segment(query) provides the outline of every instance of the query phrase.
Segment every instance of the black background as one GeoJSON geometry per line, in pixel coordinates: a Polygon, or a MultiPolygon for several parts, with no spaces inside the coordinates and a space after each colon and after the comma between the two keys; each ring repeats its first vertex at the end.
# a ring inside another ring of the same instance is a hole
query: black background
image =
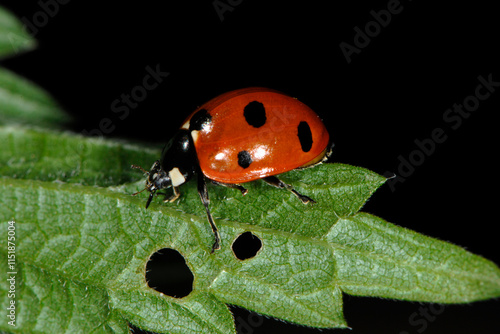
{"type": "MultiPolygon", "coordinates": [[[[71,127],[77,132],[97,130],[102,119],[109,118],[115,130],[103,135],[143,141],[155,146],[166,141],[189,113],[207,100],[229,90],[250,86],[265,86],[286,92],[312,107],[324,119],[336,145],[332,161],[362,166],[382,174],[400,170],[400,156],[407,159],[419,150],[414,141],[429,139],[434,128],[443,128],[447,137],[394,189],[387,185],[378,190],[363,209],[398,225],[466,247],[470,251],[499,263],[496,205],[498,197],[497,160],[497,136],[500,87],[454,130],[443,119],[446,110],[474,94],[480,75],[500,83],[497,10],[486,1],[438,4],[428,1],[400,1],[400,13],[392,15],[391,22],[380,30],[348,63],[339,46],[343,42],[354,45],[355,27],[362,29],[374,19],[370,12],[386,9],[390,1],[341,1],[329,2],[233,0],[233,10],[224,12],[221,20],[211,1],[153,1],[104,3],[73,0],[58,7],[43,8],[43,1],[2,2],[5,6],[34,27],[30,30],[39,42],[37,50],[3,61],[3,65],[33,80],[53,94],[77,120],[71,127]],[[143,83],[146,65],[171,74],[156,88],[122,120],[111,108],[111,103],[143,83]]],[[[442,313],[417,324],[410,323],[409,318],[425,304],[345,296],[345,315],[352,330],[318,330],[295,326],[266,318],[261,326],[242,329],[242,333],[274,333],[279,330],[291,333],[498,333],[500,308],[498,300],[446,307],[442,313]]],[[[249,313],[235,308],[236,316],[248,320],[249,313]]]]}

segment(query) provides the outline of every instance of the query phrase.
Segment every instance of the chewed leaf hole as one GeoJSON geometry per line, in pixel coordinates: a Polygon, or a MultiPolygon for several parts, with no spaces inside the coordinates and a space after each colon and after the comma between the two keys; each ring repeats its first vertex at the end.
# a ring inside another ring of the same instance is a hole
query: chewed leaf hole
{"type": "Polygon", "coordinates": [[[243,260],[253,258],[258,252],[262,247],[262,243],[260,238],[250,232],[244,232],[236,238],[232,245],[232,249],[235,255],[239,260],[243,260]]]}
{"type": "Polygon", "coordinates": [[[154,333],[149,331],[143,330],[142,330],[138,327],[134,326],[133,324],[129,323],[130,334],[154,334],[154,333]]]}
{"type": "Polygon", "coordinates": [[[179,298],[187,296],[193,289],[193,283],[194,277],[191,271],[187,265],[183,256],[178,251],[168,248],[164,248],[154,253],[150,258],[146,266],[146,280],[149,287],[160,292],[172,297],[179,298]]]}

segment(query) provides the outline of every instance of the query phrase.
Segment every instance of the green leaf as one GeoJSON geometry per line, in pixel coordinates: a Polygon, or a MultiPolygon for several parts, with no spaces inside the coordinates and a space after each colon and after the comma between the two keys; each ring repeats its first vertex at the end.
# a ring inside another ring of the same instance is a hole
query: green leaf
{"type": "MultiPolygon", "coordinates": [[[[33,332],[44,333],[128,333],[128,326],[126,321],[109,308],[109,300],[108,295],[104,289],[91,286],[67,278],[25,263],[16,269],[15,279],[16,285],[16,318],[15,327],[6,324],[10,319],[4,316],[1,322],[3,330],[19,330],[23,333],[33,332]]],[[[2,279],[0,291],[0,299],[5,310],[11,298],[7,299],[6,293],[7,289],[6,280],[2,279]]],[[[7,256],[1,251],[0,259],[3,263],[7,263],[7,256]]]]}
{"type": "Polygon", "coordinates": [[[338,266],[337,277],[343,291],[349,294],[361,296],[371,296],[437,303],[462,303],[491,298],[500,296],[500,270],[494,263],[452,244],[419,234],[415,232],[386,222],[382,219],[365,213],[359,213],[353,216],[341,219],[323,239],[336,246],[334,258],[338,266]]]}
{"type": "MultiPolygon", "coordinates": [[[[145,280],[145,266],[150,256],[157,250],[170,245],[181,235],[198,234],[206,229],[205,220],[195,217],[189,217],[170,208],[146,211],[141,200],[101,188],[60,183],[0,178],[0,191],[5,191],[1,199],[0,232],[7,236],[8,221],[15,221],[17,274],[15,283],[23,287],[16,296],[19,318],[16,328],[24,332],[38,331],[49,333],[60,332],[65,328],[69,332],[90,332],[96,328],[104,332],[116,327],[119,332],[124,332],[129,321],[143,328],[158,332],[181,333],[201,332],[208,333],[234,333],[234,323],[228,307],[202,286],[183,299],[177,299],[163,295],[148,287],[145,280]],[[135,220],[141,215],[148,221],[135,220]],[[73,305],[83,300],[85,305],[73,305]],[[90,323],[80,319],[92,319],[90,323]]],[[[205,264],[192,269],[201,276],[214,276],[219,268],[216,259],[204,250],[204,244],[195,239],[184,243],[179,251],[189,254],[190,264],[205,264]]],[[[8,282],[3,279],[0,283],[0,306],[8,305],[8,282]]],[[[0,329],[10,330],[5,316],[0,319],[0,329]]],[[[0,251],[6,264],[6,248],[0,251]]],[[[211,238],[208,234],[203,240],[211,238]]]]}
{"type": "Polygon", "coordinates": [[[23,24],[14,16],[2,7],[0,7],[0,59],[9,56],[15,55],[21,52],[28,51],[36,47],[36,42],[23,26],[23,24]]]}
{"type": "Polygon", "coordinates": [[[93,138],[88,138],[67,132],[66,133],[15,126],[0,126],[0,175],[16,178],[49,181],[60,181],[87,185],[110,186],[135,181],[141,178],[141,173],[130,168],[131,162],[149,165],[158,155],[160,151],[119,142],[93,138]]]}
{"type": "MultiPolygon", "coordinates": [[[[47,92],[28,80],[14,73],[3,68],[0,68],[0,124],[26,124],[55,129],[59,129],[70,121],[70,117],[62,110],[58,104],[47,92]]],[[[33,38],[26,30],[22,23],[6,10],[0,7],[0,58],[8,56],[12,56],[31,49],[36,46],[36,42],[33,38]]]]}
{"type": "MultiPolygon", "coordinates": [[[[15,227],[16,331],[49,333],[60,332],[128,333],[130,323],[140,328],[160,333],[235,333],[235,324],[227,304],[232,304],[297,324],[322,328],[346,327],[342,307],[342,294],[446,303],[461,303],[500,296],[500,270],[495,264],[454,245],[421,235],[359,211],[374,191],[385,182],[385,178],[365,169],[341,164],[325,164],[308,170],[294,171],[282,175],[283,180],[317,201],[315,205],[304,205],[288,192],[270,187],[259,181],[248,184],[249,194],[245,196],[234,190],[210,185],[211,208],[222,237],[222,250],[210,254],[213,237],[193,181],[182,187],[183,196],[170,206],[156,199],[147,211],[144,207],[146,193],[135,197],[129,195],[143,187],[144,178],[139,171],[130,169],[131,163],[147,167],[159,157],[161,150],[49,130],[8,125],[0,127],[0,234],[5,235],[15,227]],[[183,256],[194,277],[193,290],[184,299],[167,296],[149,287],[146,281],[146,265],[153,253],[164,248],[173,248],[183,256]],[[253,258],[241,261],[232,252],[231,245],[241,234],[248,231],[261,240],[263,246],[253,258]]],[[[63,114],[47,94],[9,72],[0,70],[0,79],[9,84],[0,93],[0,115],[7,124],[40,124],[55,129],[63,114]]],[[[9,280],[3,278],[0,282],[0,307],[7,308],[12,299],[9,280]]],[[[5,316],[0,321],[0,330],[13,331],[5,316]]],[[[1,248],[0,258],[5,264],[10,254],[8,248],[1,248]]]]}
{"type": "MultiPolygon", "coordinates": [[[[385,182],[385,178],[365,169],[341,164],[325,164],[314,168],[283,174],[282,179],[318,202],[313,205],[304,205],[288,192],[268,186],[261,181],[245,184],[250,192],[244,197],[236,190],[210,185],[211,207],[221,234],[223,249],[210,254],[213,237],[193,181],[183,186],[181,199],[170,205],[156,198],[147,211],[144,206],[147,193],[134,197],[129,194],[142,188],[144,179],[138,171],[121,178],[130,162],[149,166],[159,155],[158,150],[140,154],[137,148],[121,143],[112,143],[63,133],[7,127],[3,128],[5,148],[16,146],[6,156],[25,151],[23,161],[32,166],[23,170],[22,162],[5,164],[2,172],[10,176],[0,179],[0,234],[7,235],[9,221],[15,221],[17,277],[21,290],[17,295],[19,320],[17,329],[23,332],[36,331],[50,333],[66,327],[71,332],[126,332],[128,322],[144,329],[161,333],[235,333],[234,321],[226,304],[232,304],[297,324],[325,328],[346,326],[342,310],[342,294],[447,303],[460,303],[500,296],[500,269],[492,263],[459,247],[402,228],[365,213],[358,212],[374,191],[385,182]],[[184,298],[170,297],[149,288],[145,280],[147,262],[152,254],[163,248],[173,248],[183,256],[194,277],[193,291],[184,298]],[[261,240],[262,247],[255,257],[242,261],[232,251],[231,244],[245,231],[249,231],[261,240]],[[61,156],[86,153],[83,157],[67,161],[69,172],[86,161],[89,167],[76,176],[59,175],[56,179],[67,182],[50,182],[61,167],[61,156]],[[49,148],[54,145],[36,146],[39,141],[59,142],[65,154],[49,148]],[[95,182],[99,170],[108,172],[111,181],[95,182]],[[141,182],[118,187],[120,183],[141,180],[141,182]],[[15,169],[25,171],[12,179],[15,169]],[[112,188],[94,187],[115,184],[112,188]]],[[[0,306],[5,307],[9,301],[7,280],[0,281],[0,306]]],[[[0,322],[0,330],[12,330],[4,317],[0,322]]],[[[6,249],[2,247],[0,254],[5,263],[6,249]]]]}
{"type": "Polygon", "coordinates": [[[65,113],[49,94],[39,87],[26,79],[21,77],[14,73],[3,68],[0,68],[0,124],[26,124],[55,129],[59,129],[70,121],[70,117],[65,113]]]}

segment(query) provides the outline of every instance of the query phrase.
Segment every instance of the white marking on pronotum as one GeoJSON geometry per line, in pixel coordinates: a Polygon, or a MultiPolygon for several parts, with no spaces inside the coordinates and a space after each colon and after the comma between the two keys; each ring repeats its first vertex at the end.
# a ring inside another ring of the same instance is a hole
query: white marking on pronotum
{"type": "Polygon", "coordinates": [[[198,139],[199,133],[199,131],[198,130],[194,130],[192,131],[191,132],[191,136],[193,140],[193,144],[194,143],[196,144],[198,139]]]}
{"type": "Polygon", "coordinates": [[[189,130],[190,125],[190,121],[188,119],[188,121],[184,123],[181,127],[181,129],[189,130]]]}
{"type": "Polygon", "coordinates": [[[176,187],[186,182],[186,180],[184,176],[182,174],[177,167],[176,167],[169,171],[169,175],[171,180],[172,186],[176,187]]]}

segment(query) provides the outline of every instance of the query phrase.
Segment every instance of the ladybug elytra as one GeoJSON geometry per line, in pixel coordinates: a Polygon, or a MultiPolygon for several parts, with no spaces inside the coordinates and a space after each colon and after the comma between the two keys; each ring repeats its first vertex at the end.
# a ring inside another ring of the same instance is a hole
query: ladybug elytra
{"type": "Polygon", "coordinates": [[[278,179],[276,175],[295,169],[313,166],[326,160],[331,152],[330,137],[323,123],[317,114],[304,104],[297,100],[280,92],[265,88],[253,87],[233,91],[223,94],[205,103],[191,114],[184,122],[179,130],[163,149],[160,160],[155,161],[149,172],[138,166],[131,166],[145,172],[148,176],[144,190],[148,190],[150,194],[146,204],[147,209],[158,190],[172,187],[174,193],[164,201],[174,202],[180,195],[179,187],[196,175],[198,183],[198,192],[204,207],[215,238],[212,250],[220,249],[220,237],[209,208],[209,199],[206,183],[206,179],[217,185],[238,189],[244,196],[248,191],[240,184],[260,179],[273,186],[289,190],[304,203],[314,202],[310,197],[300,194],[291,186],[278,179]]]}

